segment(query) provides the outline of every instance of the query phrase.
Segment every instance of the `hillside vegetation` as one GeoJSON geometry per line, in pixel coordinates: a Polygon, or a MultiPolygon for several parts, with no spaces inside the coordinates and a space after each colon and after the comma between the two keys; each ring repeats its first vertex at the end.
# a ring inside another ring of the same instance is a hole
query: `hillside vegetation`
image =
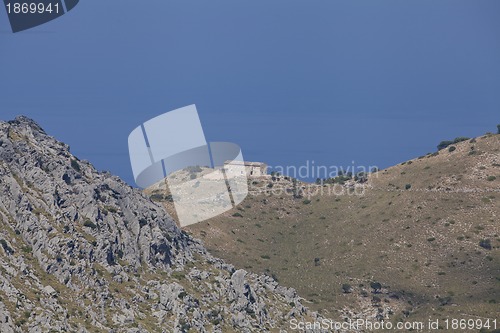
{"type": "MultiPolygon", "coordinates": [[[[436,153],[428,154],[369,175],[363,195],[340,195],[294,196],[287,194],[262,193],[248,196],[240,206],[220,216],[187,228],[187,232],[200,239],[211,252],[238,267],[275,277],[279,282],[297,289],[300,294],[305,296],[310,306],[332,319],[347,311],[384,312],[384,317],[394,320],[426,320],[430,318],[499,318],[500,284],[500,135],[489,134],[475,139],[457,140],[436,153]]],[[[294,187],[294,181],[282,177],[254,179],[252,185],[267,188],[278,186],[294,187]]]]}

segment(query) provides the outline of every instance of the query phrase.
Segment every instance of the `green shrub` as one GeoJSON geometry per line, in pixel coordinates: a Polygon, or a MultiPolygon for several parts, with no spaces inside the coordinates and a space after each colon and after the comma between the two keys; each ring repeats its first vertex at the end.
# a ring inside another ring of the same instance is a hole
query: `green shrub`
{"type": "Polygon", "coordinates": [[[10,247],[6,241],[7,240],[1,239],[0,240],[0,244],[3,248],[6,253],[9,254],[13,254],[14,252],[14,250],[10,247]]]}
{"type": "Polygon", "coordinates": [[[243,217],[243,215],[241,213],[237,212],[231,215],[234,217],[243,217]]]}
{"type": "Polygon", "coordinates": [[[448,149],[449,152],[452,152],[456,150],[456,147],[454,146],[449,146],[448,149]]]}
{"type": "Polygon", "coordinates": [[[458,143],[464,141],[466,141],[470,139],[469,137],[458,137],[454,139],[453,142],[454,143],[458,143]]]}
{"type": "Polygon", "coordinates": [[[118,209],[116,207],[112,206],[107,206],[103,207],[106,208],[104,209],[112,213],[117,213],[118,211],[118,209]]]}
{"type": "Polygon", "coordinates": [[[30,246],[23,246],[22,249],[23,252],[27,254],[32,252],[32,247],[30,246]]]}
{"type": "Polygon", "coordinates": [[[488,239],[484,239],[479,242],[479,246],[485,249],[490,250],[492,249],[491,241],[488,239]]]}
{"type": "Polygon", "coordinates": [[[381,290],[382,286],[379,282],[378,282],[375,281],[370,283],[370,287],[374,290],[374,293],[378,293],[381,290]]]}
{"type": "Polygon", "coordinates": [[[140,227],[142,227],[148,224],[146,219],[145,218],[141,218],[140,220],[139,218],[139,223],[140,227]]]}
{"type": "Polygon", "coordinates": [[[97,225],[91,221],[91,220],[87,218],[87,220],[86,218],[83,225],[86,227],[89,227],[93,229],[97,228],[97,225]]]}
{"type": "Polygon", "coordinates": [[[406,190],[409,190],[410,189],[412,185],[410,184],[406,184],[405,187],[406,190]]]}
{"type": "Polygon", "coordinates": [[[27,320],[23,318],[18,320],[15,323],[16,326],[19,327],[23,326],[27,321],[25,321],[27,320]]]}
{"type": "Polygon", "coordinates": [[[183,280],[185,278],[185,274],[183,272],[175,271],[171,274],[172,279],[173,278],[179,280],[183,280]]]}
{"type": "Polygon", "coordinates": [[[497,134],[500,134],[500,124],[498,124],[497,127],[497,134]]]}
{"type": "Polygon", "coordinates": [[[437,149],[440,150],[441,150],[448,147],[450,145],[454,143],[453,141],[445,140],[443,141],[442,141],[438,144],[437,149]]]}
{"type": "Polygon", "coordinates": [[[303,205],[304,203],[306,205],[312,203],[310,202],[312,201],[307,199],[303,201],[303,205]]]}
{"type": "Polygon", "coordinates": [[[270,259],[270,256],[268,255],[261,255],[262,260],[263,259],[267,259],[266,260],[270,259]]]}
{"type": "Polygon", "coordinates": [[[454,144],[471,139],[467,137],[458,137],[453,140],[454,141],[446,140],[442,141],[438,144],[437,149],[440,150],[446,148],[452,144],[454,144]]]}
{"type": "Polygon", "coordinates": [[[150,200],[155,201],[162,201],[164,200],[164,196],[161,194],[157,193],[150,195],[150,200]]]}
{"type": "Polygon", "coordinates": [[[445,296],[447,297],[438,297],[438,300],[441,306],[449,305],[451,303],[452,299],[450,296],[445,296]]]}
{"type": "Polygon", "coordinates": [[[346,294],[351,292],[352,288],[350,284],[345,283],[343,284],[342,285],[342,289],[345,294],[346,292],[346,294]]]}
{"type": "Polygon", "coordinates": [[[71,166],[75,171],[80,172],[81,172],[81,169],[79,164],[77,160],[75,159],[71,159],[71,166]]]}
{"type": "Polygon", "coordinates": [[[189,166],[185,169],[189,172],[192,173],[198,173],[202,171],[202,168],[199,166],[189,166]]]}
{"type": "Polygon", "coordinates": [[[357,173],[354,177],[355,181],[357,181],[361,183],[365,183],[368,179],[367,174],[364,172],[361,172],[357,173]]]}
{"type": "Polygon", "coordinates": [[[492,181],[496,180],[496,177],[494,176],[489,176],[488,178],[487,176],[487,181],[492,181]]]}

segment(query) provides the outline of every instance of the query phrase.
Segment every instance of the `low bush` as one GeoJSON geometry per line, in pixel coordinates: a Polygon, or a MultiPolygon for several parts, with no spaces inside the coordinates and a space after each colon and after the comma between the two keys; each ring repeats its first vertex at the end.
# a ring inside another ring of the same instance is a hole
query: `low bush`
{"type": "Polygon", "coordinates": [[[371,288],[373,289],[374,293],[378,293],[382,288],[382,285],[378,282],[371,282],[370,285],[371,288]]]}
{"type": "Polygon", "coordinates": [[[97,225],[94,223],[89,219],[85,219],[84,224],[82,224],[86,227],[89,227],[93,229],[97,228],[97,225]]]}
{"type": "Polygon", "coordinates": [[[161,194],[155,193],[150,196],[150,199],[153,201],[162,201],[164,200],[164,196],[161,194]]]}
{"type": "Polygon", "coordinates": [[[444,149],[453,144],[454,144],[471,139],[467,137],[458,137],[453,140],[454,141],[446,140],[442,141],[438,144],[437,149],[440,150],[444,149]]]}
{"type": "Polygon", "coordinates": [[[14,251],[8,244],[4,239],[0,239],[0,245],[3,247],[4,251],[8,254],[13,254],[14,252],[14,251]]]}
{"type": "Polygon", "coordinates": [[[479,242],[479,246],[485,249],[490,250],[492,249],[491,241],[488,239],[484,239],[479,242]]]}
{"type": "Polygon", "coordinates": [[[30,246],[23,246],[22,249],[23,252],[27,254],[32,252],[32,247],[30,246]]]}
{"type": "Polygon", "coordinates": [[[185,274],[183,272],[175,271],[171,274],[172,279],[173,278],[179,280],[183,280],[185,278],[185,274]]]}
{"type": "Polygon", "coordinates": [[[448,147],[449,145],[453,144],[453,141],[445,140],[443,141],[442,141],[438,144],[437,149],[440,150],[441,150],[448,147]]]}
{"type": "Polygon", "coordinates": [[[316,266],[320,266],[320,258],[316,257],[315,259],[314,257],[314,265],[316,266]]]}
{"type": "Polygon", "coordinates": [[[352,288],[353,287],[349,284],[346,283],[342,284],[342,289],[345,294],[346,292],[346,294],[351,292],[352,288]]]}
{"type": "Polygon", "coordinates": [[[75,171],[80,172],[81,172],[81,169],[79,164],[77,160],[75,159],[71,159],[71,166],[75,171]]]}
{"type": "Polygon", "coordinates": [[[140,220],[139,218],[139,223],[140,227],[142,227],[148,224],[147,220],[145,218],[141,218],[140,220]]]}
{"type": "Polygon", "coordinates": [[[187,168],[186,166],[186,171],[190,172],[191,173],[198,173],[202,171],[202,168],[199,166],[188,166],[187,168]]]}
{"type": "Polygon", "coordinates": [[[456,143],[469,140],[471,138],[467,137],[458,137],[454,139],[453,142],[454,143],[456,143]]]}

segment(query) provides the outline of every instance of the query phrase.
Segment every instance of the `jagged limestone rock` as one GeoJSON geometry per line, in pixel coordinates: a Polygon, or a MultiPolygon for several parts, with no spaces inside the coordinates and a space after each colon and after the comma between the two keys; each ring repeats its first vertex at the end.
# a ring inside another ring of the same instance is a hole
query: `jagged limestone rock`
{"type": "Polygon", "coordinates": [[[301,300],[293,290],[280,286],[269,277],[261,276],[238,270],[209,254],[199,242],[180,230],[163,208],[111,174],[98,172],[89,162],[79,160],[69,152],[69,147],[48,135],[33,121],[25,117],[18,117],[13,121],[0,123],[0,254],[0,332],[48,332],[52,331],[93,332],[186,332],[190,330],[198,332],[260,332],[289,327],[288,321],[291,317],[316,316],[301,305],[301,300]]]}

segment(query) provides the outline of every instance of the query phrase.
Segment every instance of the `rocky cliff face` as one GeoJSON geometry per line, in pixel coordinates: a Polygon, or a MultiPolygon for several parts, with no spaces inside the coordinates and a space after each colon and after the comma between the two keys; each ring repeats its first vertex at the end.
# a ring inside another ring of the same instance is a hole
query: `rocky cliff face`
{"type": "Polygon", "coordinates": [[[19,117],[12,121],[0,123],[0,332],[193,332],[274,331],[289,327],[288,319],[315,316],[304,308],[294,290],[279,286],[273,279],[238,270],[207,253],[202,245],[179,229],[163,208],[109,173],[98,173],[89,162],[79,160],[69,152],[69,147],[46,134],[36,123],[26,117],[19,117]]]}

